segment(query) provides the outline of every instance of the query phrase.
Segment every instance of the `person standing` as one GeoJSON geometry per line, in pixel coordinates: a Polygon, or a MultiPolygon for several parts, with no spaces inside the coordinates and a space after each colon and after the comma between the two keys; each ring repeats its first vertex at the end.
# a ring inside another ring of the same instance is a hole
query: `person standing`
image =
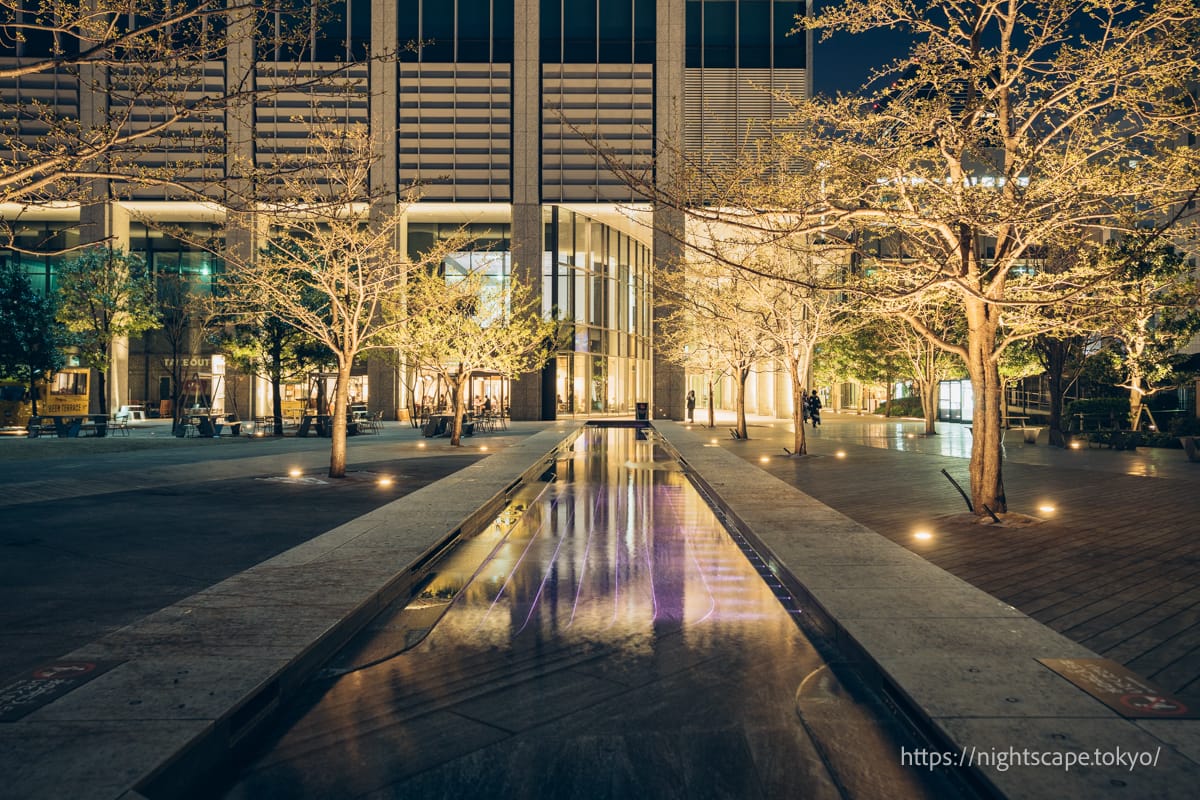
{"type": "Polygon", "coordinates": [[[816,389],[814,389],[809,397],[808,408],[810,418],[814,429],[820,426],[820,411],[822,407],[822,403],[816,389]]]}
{"type": "Polygon", "coordinates": [[[696,403],[696,398],[694,390],[689,390],[686,399],[687,417],[689,423],[694,423],[694,415],[696,403]]]}

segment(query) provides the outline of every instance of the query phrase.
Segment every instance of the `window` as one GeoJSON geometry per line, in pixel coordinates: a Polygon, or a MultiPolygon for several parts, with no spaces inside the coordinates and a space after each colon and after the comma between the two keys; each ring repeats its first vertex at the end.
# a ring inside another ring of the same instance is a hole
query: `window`
{"type": "Polygon", "coordinates": [[[729,68],[735,66],[736,39],[737,25],[735,0],[705,0],[703,7],[703,21],[704,25],[703,38],[704,47],[703,62],[705,67],[729,68]]]}
{"type": "Polygon", "coordinates": [[[633,0],[599,0],[599,46],[598,57],[599,63],[630,63],[633,59],[633,0]]]}
{"type": "Polygon", "coordinates": [[[563,27],[563,63],[596,63],[597,51],[597,9],[594,0],[587,0],[569,8],[570,13],[564,14],[563,27]]]}
{"type": "Polygon", "coordinates": [[[776,0],[774,10],[775,33],[774,40],[774,67],[779,68],[805,68],[807,64],[807,55],[805,45],[805,38],[803,34],[787,35],[796,25],[796,15],[804,15],[804,3],[797,0],[776,0]]]}
{"type": "Polygon", "coordinates": [[[740,67],[751,68],[769,68],[771,64],[771,0],[740,0],[738,7],[738,63],[740,67]]]}

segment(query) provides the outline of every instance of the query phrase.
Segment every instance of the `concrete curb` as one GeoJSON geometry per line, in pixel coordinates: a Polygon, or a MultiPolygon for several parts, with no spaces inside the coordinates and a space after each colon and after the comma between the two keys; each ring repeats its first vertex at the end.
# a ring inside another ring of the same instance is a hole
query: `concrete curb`
{"type": "Polygon", "coordinates": [[[1144,798],[1191,797],[1200,774],[1200,720],[1127,720],[1037,662],[1036,658],[1095,658],[1094,653],[806,495],[708,440],[708,431],[690,431],[678,423],[658,421],[654,425],[685,462],[689,474],[748,539],[762,547],[762,555],[815,615],[814,621],[900,709],[933,735],[936,750],[973,756],[1020,751],[1040,753],[1146,752],[1157,754],[1155,766],[1078,767],[1069,771],[1054,766],[1017,766],[971,770],[971,782],[998,796],[1029,798],[1144,798]]]}
{"type": "Polygon", "coordinates": [[[385,607],[418,585],[425,565],[462,533],[487,524],[499,513],[515,486],[541,475],[558,446],[579,431],[574,425],[541,431],[443,479],[362,516],[71,653],[62,660],[120,662],[113,669],[14,722],[0,725],[0,751],[4,751],[5,793],[24,798],[123,798],[185,796],[228,764],[239,744],[261,727],[317,667],[385,607]]]}

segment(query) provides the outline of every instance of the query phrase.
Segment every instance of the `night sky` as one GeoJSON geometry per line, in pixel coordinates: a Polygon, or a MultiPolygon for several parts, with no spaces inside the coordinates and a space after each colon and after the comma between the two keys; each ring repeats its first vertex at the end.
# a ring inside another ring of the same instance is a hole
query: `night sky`
{"type": "MultiPolygon", "coordinates": [[[[821,31],[814,32],[813,67],[814,94],[832,96],[840,92],[847,94],[856,93],[870,75],[872,69],[893,60],[906,52],[909,40],[908,35],[900,31],[878,30],[856,35],[840,34],[824,42],[820,41],[821,31]]],[[[836,0],[818,0],[814,5],[814,13],[825,6],[836,4],[836,0]]]]}

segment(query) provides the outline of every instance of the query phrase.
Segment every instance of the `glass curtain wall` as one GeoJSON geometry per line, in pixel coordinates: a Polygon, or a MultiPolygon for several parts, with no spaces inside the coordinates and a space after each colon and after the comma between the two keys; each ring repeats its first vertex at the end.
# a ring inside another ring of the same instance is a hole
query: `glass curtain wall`
{"type": "Polygon", "coordinates": [[[796,27],[796,17],[805,14],[804,0],[686,0],[686,66],[694,68],[758,68],[801,69],[806,67],[805,36],[790,33],[796,27]]]}
{"type": "Polygon", "coordinates": [[[632,413],[636,402],[648,400],[650,392],[650,247],[604,223],[560,207],[552,207],[546,229],[546,250],[543,268],[543,312],[563,322],[563,336],[557,356],[555,386],[557,411],[561,414],[632,413]]]}
{"type": "Polygon", "coordinates": [[[78,224],[73,222],[12,222],[13,242],[17,249],[0,249],[0,263],[11,262],[23,268],[34,290],[43,295],[51,294],[57,290],[56,275],[58,265],[73,255],[73,249],[79,245],[80,239],[78,224]]]}

